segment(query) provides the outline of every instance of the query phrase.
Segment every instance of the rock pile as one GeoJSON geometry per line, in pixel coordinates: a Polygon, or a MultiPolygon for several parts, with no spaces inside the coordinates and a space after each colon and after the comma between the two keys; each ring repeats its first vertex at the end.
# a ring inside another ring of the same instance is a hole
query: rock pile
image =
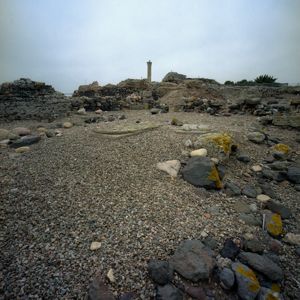
{"type": "Polygon", "coordinates": [[[81,108],[84,108],[89,111],[95,111],[99,109],[108,111],[119,110],[124,108],[131,109],[139,109],[150,108],[155,105],[155,96],[152,92],[152,86],[148,81],[144,80],[129,79],[119,83],[118,85],[109,84],[104,86],[100,86],[97,81],[93,82],[92,84],[79,86],[78,90],[74,91],[71,101],[73,109],[77,110],[81,108]]]}
{"type": "Polygon", "coordinates": [[[0,119],[9,120],[40,119],[51,119],[66,115],[70,110],[70,100],[61,93],[55,91],[53,87],[42,82],[33,81],[29,79],[22,78],[13,82],[3,83],[0,87],[0,119]]]}

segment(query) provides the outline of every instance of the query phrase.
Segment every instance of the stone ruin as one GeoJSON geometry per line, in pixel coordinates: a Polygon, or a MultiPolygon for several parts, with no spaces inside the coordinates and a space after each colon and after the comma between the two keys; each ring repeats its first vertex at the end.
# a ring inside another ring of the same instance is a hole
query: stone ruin
{"type": "Polygon", "coordinates": [[[63,94],[58,92],[50,85],[46,85],[45,83],[33,81],[25,78],[22,78],[13,82],[3,83],[0,87],[0,120],[13,120],[36,119],[52,119],[66,115],[70,110],[70,100],[63,94]]]}
{"type": "Polygon", "coordinates": [[[162,112],[173,111],[196,112],[204,112],[218,116],[229,116],[233,114],[251,114],[259,117],[264,125],[272,124],[278,126],[300,128],[300,87],[277,86],[273,87],[260,85],[254,86],[230,86],[220,84],[214,80],[205,78],[188,78],[184,75],[174,72],[170,72],[163,78],[162,82],[153,82],[148,79],[128,79],[116,84],[108,84],[101,87],[97,81],[87,85],[82,85],[73,93],[72,97],[67,97],[56,91],[49,85],[23,78],[10,83],[3,83],[0,87],[0,119],[10,120],[27,119],[52,119],[83,109],[93,112],[100,109],[104,111],[131,109],[157,109],[162,112]]]}

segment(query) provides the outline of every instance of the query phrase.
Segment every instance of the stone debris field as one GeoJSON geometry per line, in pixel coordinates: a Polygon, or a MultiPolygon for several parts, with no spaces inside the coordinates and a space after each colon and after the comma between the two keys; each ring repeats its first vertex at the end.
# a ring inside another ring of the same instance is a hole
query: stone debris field
{"type": "Polygon", "coordinates": [[[142,80],[128,80],[115,85],[101,86],[97,83],[79,87],[72,97],[67,97],[47,85],[26,79],[0,85],[0,148],[1,248],[0,299],[81,299],[104,300],[156,299],[162,300],[199,299],[260,299],[300,299],[300,131],[300,89],[296,87],[227,87],[212,80],[186,78],[171,72],[161,83],[152,83],[142,80]]]}

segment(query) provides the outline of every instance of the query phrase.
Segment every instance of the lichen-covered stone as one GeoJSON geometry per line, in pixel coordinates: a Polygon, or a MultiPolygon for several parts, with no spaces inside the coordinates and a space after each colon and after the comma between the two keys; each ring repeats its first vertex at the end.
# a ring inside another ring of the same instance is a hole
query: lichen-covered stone
{"type": "Polygon", "coordinates": [[[208,133],[200,136],[195,143],[195,147],[201,147],[207,149],[208,154],[212,157],[219,159],[219,161],[222,161],[227,160],[233,149],[236,149],[237,147],[234,142],[232,136],[227,133],[208,133]]]}
{"type": "Polygon", "coordinates": [[[232,266],[232,270],[233,270],[235,274],[238,287],[237,291],[240,298],[244,300],[254,300],[258,294],[261,288],[258,280],[254,272],[249,268],[245,265],[240,263],[233,263],[232,266]]]}
{"type": "Polygon", "coordinates": [[[280,143],[275,145],[274,144],[273,149],[276,151],[281,152],[285,154],[288,154],[290,151],[291,150],[289,146],[285,144],[280,143]]]}
{"type": "Polygon", "coordinates": [[[269,234],[275,237],[277,237],[281,235],[283,230],[283,226],[281,217],[279,214],[275,213],[267,213],[266,216],[266,228],[269,234]]]}

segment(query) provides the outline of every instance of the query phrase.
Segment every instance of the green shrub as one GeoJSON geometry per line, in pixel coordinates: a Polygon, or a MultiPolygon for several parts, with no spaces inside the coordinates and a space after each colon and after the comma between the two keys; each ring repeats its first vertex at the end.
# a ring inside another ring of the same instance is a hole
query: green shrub
{"type": "Polygon", "coordinates": [[[228,81],[225,81],[224,85],[234,85],[234,82],[232,81],[226,80],[228,81]]]}
{"type": "Polygon", "coordinates": [[[257,83],[273,83],[278,79],[276,78],[275,78],[272,76],[265,74],[266,75],[261,75],[256,78],[255,81],[257,83]]]}

